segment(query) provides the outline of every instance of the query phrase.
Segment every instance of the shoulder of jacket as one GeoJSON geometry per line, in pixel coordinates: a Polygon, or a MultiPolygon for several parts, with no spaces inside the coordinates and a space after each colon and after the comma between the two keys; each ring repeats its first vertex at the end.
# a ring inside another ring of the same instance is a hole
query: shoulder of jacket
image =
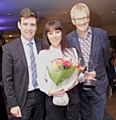
{"type": "Polygon", "coordinates": [[[102,34],[106,34],[107,32],[104,30],[100,28],[95,27],[91,27],[92,31],[93,32],[102,34]]]}
{"type": "Polygon", "coordinates": [[[67,34],[67,37],[75,35],[75,30],[73,30],[73,31],[67,34]]]}
{"type": "Polygon", "coordinates": [[[35,42],[42,44],[42,40],[38,38],[34,38],[35,40],[35,42]]]}
{"type": "Polygon", "coordinates": [[[8,46],[6,47],[10,46],[9,47],[13,45],[18,44],[16,43],[20,40],[20,36],[19,38],[14,39],[11,41],[7,43],[5,43],[4,47],[8,46]]]}

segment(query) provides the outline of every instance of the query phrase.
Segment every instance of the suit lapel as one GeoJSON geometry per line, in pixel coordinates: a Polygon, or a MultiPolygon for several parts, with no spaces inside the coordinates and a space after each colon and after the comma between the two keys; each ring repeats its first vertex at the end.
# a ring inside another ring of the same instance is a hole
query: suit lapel
{"type": "Polygon", "coordinates": [[[93,69],[95,69],[97,66],[97,64],[95,64],[96,52],[99,52],[97,51],[99,48],[98,44],[99,46],[96,34],[93,33],[95,33],[95,29],[91,27],[92,33],[92,38],[91,45],[91,49],[89,61],[91,61],[89,63],[89,67],[93,69]]]}
{"type": "Polygon", "coordinates": [[[21,41],[21,38],[19,38],[17,45],[17,50],[18,48],[19,55],[21,59],[23,64],[24,64],[25,68],[28,69],[27,66],[27,62],[24,50],[23,45],[21,41]]]}
{"type": "Polygon", "coordinates": [[[34,39],[35,41],[36,49],[37,51],[37,55],[39,52],[39,44],[37,42],[36,38],[34,39]]]}
{"type": "Polygon", "coordinates": [[[72,39],[72,40],[77,51],[79,58],[81,58],[81,65],[85,65],[84,59],[82,53],[79,43],[78,37],[75,29],[72,39]]]}
{"type": "MultiPolygon", "coordinates": [[[[92,40],[91,47],[90,56],[90,60],[92,60],[93,61],[96,54],[96,52],[99,47],[97,43],[97,38],[96,34],[93,33],[95,33],[93,28],[91,26],[92,32],[92,40]]],[[[93,62],[93,64],[94,64],[94,63],[93,62]]]]}
{"type": "Polygon", "coordinates": [[[39,51],[42,50],[42,46],[40,42],[39,44],[39,40],[38,42],[36,38],[33,40],[35,40],[36,48],[38,55],[39,53],[39,51]]]}

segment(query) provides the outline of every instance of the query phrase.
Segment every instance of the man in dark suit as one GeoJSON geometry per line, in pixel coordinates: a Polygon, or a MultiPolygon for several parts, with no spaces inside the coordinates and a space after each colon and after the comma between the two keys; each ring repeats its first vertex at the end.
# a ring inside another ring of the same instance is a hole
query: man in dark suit
{"type": "Polygon", "coordinates": [[[108,71],[107,70],[109,80],[109,88],[110,92],[109,99],[112,95],[112,90],[116,85],[116,58],[115,56],[112,60],[112,65],[108,67],[108,70],[107,68],[108,71]]]}
{"type": "Polygon", "coordinates": [[[45,94],[39,90],[39,86],[37,83],[37,74],[36,67],[37,59],[37,55],[42,48],[41,44],[41,40],[34,38],[37,28],[38,18],[36,12],[29,8],[24,8],[20,13],[20,19],[18,22],[18,28],[20,29],[21,35],[20,37],[4,45],[3,60],[3,80],[5,92],[7,98],[7,102],[9,109],[10,107],[10,112],[13,116],[15,120],[30,120],[30,118],[33,120],[44,120],[44,104],[45,94]],[[30,47],[30,44],[34,46],[30,47]],[[33,63],[32,61],[33,58],[33,63]]]}
{"type": "Polygon", "coordinates": [[[106,72],[106,67],[108,63],[110,54],[109,49],[109,45],[107,33],[103,30],[99,28],[90,27],[89,25],[90,19],[90,12],[88,7],[83,3],[79,3],[72,7],[70,14],[72,22],[76,27],[76,30],[73,31],[67,35],[67,39],[69,46],[76,48],[78,54],[81,59],[81,64],[89,67],[90,60],[92,60],[93,66],[97,65],[97,67],[95,67],[96,75],[96,80],[97,78],[95,89],[85,88],[83,88],[83,85],[78,85],[80,94],[81,104],[80,112],[81,114],[81,119],[84,120],[103,120],[105,108],[106,106],[106,92],[108,85],[108,80],[106,72]]]}

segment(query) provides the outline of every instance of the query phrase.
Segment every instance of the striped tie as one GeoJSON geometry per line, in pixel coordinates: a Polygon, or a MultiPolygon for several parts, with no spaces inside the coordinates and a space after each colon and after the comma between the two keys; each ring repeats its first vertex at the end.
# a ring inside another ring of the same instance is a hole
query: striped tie
{"type": "Polygon", "coordinates": [[[37,82],[36,78],[37,80],[37,76],[36,63],[35,58],[33,50],[33,44],[34,43],[30,42],[27,44],[29,45],[30,57],[31,66],[32,80],[32,84],[35,89],[38,85],[37,82]]]}

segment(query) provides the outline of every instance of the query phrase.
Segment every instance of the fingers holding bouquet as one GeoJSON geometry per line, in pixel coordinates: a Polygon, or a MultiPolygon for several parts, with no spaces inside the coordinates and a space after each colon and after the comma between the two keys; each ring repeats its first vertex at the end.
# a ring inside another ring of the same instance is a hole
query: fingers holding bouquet
{"type": "Polygon", "coordinates": [[[53,87],[49,92],[50,97],[51,96],[55,96],[60,97],[64,95],[66,93],[64,89],[60,87],[53,87]]]}

